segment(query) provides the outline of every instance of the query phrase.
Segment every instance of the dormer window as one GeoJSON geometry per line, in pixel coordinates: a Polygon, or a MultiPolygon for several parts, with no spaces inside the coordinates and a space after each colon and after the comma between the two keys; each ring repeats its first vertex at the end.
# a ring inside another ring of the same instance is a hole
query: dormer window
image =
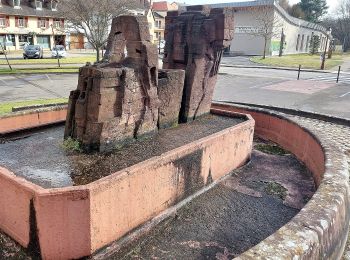
{"type": "Polygon", "coordinates": [[[42,1],[35,1],[36,9],[38,10],[42,10],[42,3],[43,5],[42,1]]]}
{"type": "Polygon", "coordinates": [[[51,7],[52,11],[57,11],[57,1],[51,1],[51,7]]]}
{"type": "Polygon", "coordinates": [[[14,8],[19,9],[20,7],[20,0],[13,0],[13,4],[14,8]]]}

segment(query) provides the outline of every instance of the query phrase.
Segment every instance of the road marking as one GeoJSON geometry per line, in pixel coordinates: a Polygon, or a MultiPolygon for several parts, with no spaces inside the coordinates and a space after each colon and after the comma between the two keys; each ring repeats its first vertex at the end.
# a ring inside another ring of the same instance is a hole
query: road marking
{"type": "Polygon", "coordinates": [[[284,81],[280,80],[282,81],[275,81],[267,82],[263,84],[257,85],[250,87],[248,88],[251,89],[252,89],[264,87],[274,84],[278,84],[286,81],[290,81],[288,80],[282,80],[284,81]]]}
{"type": "Polygon", "coordinates": [[[347,96],[349,93],[350,95],[350,91],[338,97],[341,98],[347,96]]]}
{"type": "Polygon", "coordinates": [[[59,98],[66,98],[60,94],[56,92],[46,88],[36,83],[32,82],[31,81],[24,78],[19,77],[21,76],[14,75],[14,77],[20,80],[22,80],[22,81],[35,87],[51,94],[54,96],[55,96],[59,98]]]}
{"type": "Polygon", "coordinates": [[[1,79],[0,80],[0,81],[4,83],[5,86],[7,86],[7,82],[5,80],[1,79]]]}

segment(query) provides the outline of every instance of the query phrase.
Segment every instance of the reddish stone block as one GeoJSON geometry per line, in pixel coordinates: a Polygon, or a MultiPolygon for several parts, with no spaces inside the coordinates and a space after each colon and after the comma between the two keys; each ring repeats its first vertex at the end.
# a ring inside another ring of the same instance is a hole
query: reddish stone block
{"type": "Polygon", "coordinates": [[[71,96],[65,134],[65,138],[72,137],[80,141],[86,150],[97,150],[101,151],[113,149],[118,142],[123,142],[130,138],[135,138],[148,133],[153,133],[157,131],[159,101],[157,92],[158,82],[158,58],[157,47],[151,44],[150,39],[147,18],[139,16],[121,16],[114,19],[108,43],[108,47],[103,63],[85,67],[80,70],[78,89],[71,96]],[[124,57],[125,46],[128,52],[128,57],[124,57]]]}
{"type": "Polygon", "coordinates": [[[185,122],[193,120],[200,116],[210,112],[211,103],[214,90],[217,79],[217,75],[222,55],[224,49],[233,38],[233,10],[227,9],[211,9],[207,6],[188,6],[187,12],[179,13],[171,12],[166,20],[166,43],[163,64],[163,69],[181,69],[186,70],[184,92],[180,116],[181,121],[185,122]]]}
{"type": "Polygon", "coordinates": [[[159,109],[159,128],[166,128],[174,126],[178,124],[182,97],[185,77],[185,71],[181,70],[160,70],[159,75],[159,84],[158,88],[159,98],[161,103],[159,109]]]}

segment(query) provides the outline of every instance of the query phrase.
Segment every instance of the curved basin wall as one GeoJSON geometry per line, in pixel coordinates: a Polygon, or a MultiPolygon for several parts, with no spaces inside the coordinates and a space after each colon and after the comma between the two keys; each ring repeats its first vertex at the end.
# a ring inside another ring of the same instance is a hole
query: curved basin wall
{"type": "Polygon", "coordinates": [[[29,183],[11,173],[5,169],[0,168],[0,186],[4,188],[1,204],[6,208],[16,203],[17,207],[11,207],[10,211],[0,209],[0,228],[26,247],[35,236],[30,236],[31,232],[37,232],[42,256],[45,259],[75,259],[89,255],[121,237],[202,188],[226,175],[235,169],[245,164],[250,158],[254,133],[254,120],[249,116],[235,113],[220,111],[212,111],[217,114],[245,118],[244,122],[166,153],[113,174],[88,185],[58,189],[45,189],[29,183]],[[14,185],[9,185],[4,180],[9,180],[14,185]]]}
{"type": "Polygon", "coordinates": [[[261,138],[273,141],[294,154],[310,169],[318,189],[314,196],[301,211],[290,222],[268,238],[238,257],[242,259],[269,259],[278,257],[280,259],[340,259],[344,250],[348,236],[350,215],[349,206],[349,169],[346,156],[325,149],[316,136],[309,131],[277,113],[273,113],[262,109],[253,109],[248,107],[219,104],[213,104],[213,108],[227,111],[250,114],[255,119],[255,134],[261,138]]]}

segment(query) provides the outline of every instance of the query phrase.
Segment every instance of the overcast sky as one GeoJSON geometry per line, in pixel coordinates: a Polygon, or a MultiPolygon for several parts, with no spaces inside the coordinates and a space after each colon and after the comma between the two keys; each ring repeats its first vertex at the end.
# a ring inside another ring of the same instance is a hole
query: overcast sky
{"type": "MultiPolygon", "coordinates": [[[[242,2],[245,0],[180,0],[177,2],[184,2],[187,4],[211,4],[216,3],[233,2],[242,2]]],[[[330,11],[333,11],[334,9],[338,4],[339,0],[327,0],[328,4],[330,7],[330,11]]],[[[293,4],[300,2],[300,0],[289,0],[290,3],[293,4]]]]}

